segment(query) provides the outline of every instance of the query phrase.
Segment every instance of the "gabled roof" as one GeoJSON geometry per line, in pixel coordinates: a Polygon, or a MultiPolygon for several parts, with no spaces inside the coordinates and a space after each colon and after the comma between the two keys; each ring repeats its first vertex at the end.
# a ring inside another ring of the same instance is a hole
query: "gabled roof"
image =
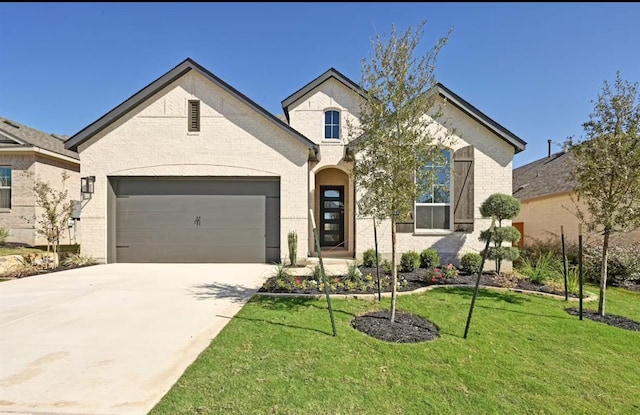
{"type": "Polygon", "coordinates": [[[270,113],[265,109],[231,86],[191,59],[187,58],[175,67],[142,89],[100,118],[70,138],[65,144],[66,148],[74,150],[80,145],[122,117],[159,91],[192,70],[196,71],[219,87],[239,100],[260,114],[279,128],[292,136],[317,154],[318,146],[306,137],[270,113]]]}
{"type": "Polygon", "coordinates": [[[64,156],[79,160],[78,153],[65,148],[63,140],[57,136],[43,132],[0,116],[0,149],[15,148],[28,148],[37,147],[64,156]]]}
{"type": "MultiPolygon", "coordinates": [[[[516,154],[526,149],[526,142],[489,117],[446,87],[441,83],[437,83],[436,86],[425,93],[430,95],[436,93],[443,97],[450,103],[505,141],[513,146],[516,154]]],[[[352,148],[360,141],[367,138],[361,135],[350,142],[348,146],[352,148]]]]}
{"type": "Polygon", "coordinates": [[[555,194],[569,192],[575,188],[577,184],[572,175],[572,171],[575,162],[572,154],[563,151],[535,161],[517,168],[513,170],[513,179],[512,184],[513,196],[521,200],[525,200],[555,194]]]}
{"type": "Polygon", "coordinates": [[[308,93],[332,77],[367,100],[367,94],[365,90],[356,83],[344,75],[334,68],[331,68],[283,100],[281,104],[288,121],[289,117],[288,107],[308,93]]]}

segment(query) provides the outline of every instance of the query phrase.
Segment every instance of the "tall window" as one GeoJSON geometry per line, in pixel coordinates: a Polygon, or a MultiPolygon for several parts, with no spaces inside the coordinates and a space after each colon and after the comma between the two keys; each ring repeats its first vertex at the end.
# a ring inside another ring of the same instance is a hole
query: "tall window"
{"type": "Polygon", "coordinates": [[[0,209],[11,209],[11,167],[0,167],[0,209]]]}
{"type": "Polygon", "coordinates": [[[339,111],[333,110],[325,111],[325,139],[340,139],[340,115],[339,111]]]}
{"type": "Polygon", "coordinates": [[[415,204],[415,227],[417,230],[424,229],[451,229],[451,216],[450,212],[451,208],[451,153],[446,150],[442,150],[443,162],[436,164],[425,165],[425,169],[433,171],[435,179],[430,189],[418,197],[415,204]]]}

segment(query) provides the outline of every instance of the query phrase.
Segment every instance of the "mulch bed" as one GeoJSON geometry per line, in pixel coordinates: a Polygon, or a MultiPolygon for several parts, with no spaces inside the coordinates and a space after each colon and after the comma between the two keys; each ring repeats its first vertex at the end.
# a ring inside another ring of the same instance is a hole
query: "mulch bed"
{"type": "MultiPolygon", "coordinates": [[[[606,324],[627,330],[640,332],[640,322],[627,318],[627,317],[609,314],[605,314],[605,316],[600,316],[596,311],[588,310],[583,310],[583,317],[587,318],[591,320],[606,324]]],[[[579,316],[579,310],[575,308],[566,308],[565,311],[570,314],[575,316],[579,316]]]]}
{"type": "Polygon", "coordinates": [[[52,273],[62,271],[91,266],[97,264],[92,264],[90,265],[61,265],[57,267],[52,269],[48,268],[36,268],[28,270],[13,270],[0,275],[0,278],[7,280],[19,279],[32,276],[52,273]]]}
{"type": "Polygon", "coordinates": [[[413,314],[397,311],[395,315],[395,322],[391,323],[388,310],[382,310],[365,314],[354,318],[351,323],[353,328],[379,340],[396,343],[414,343],[434,340],[439,337],[439,330],[437,326],[431,322],[419,316],[413,314]]]}

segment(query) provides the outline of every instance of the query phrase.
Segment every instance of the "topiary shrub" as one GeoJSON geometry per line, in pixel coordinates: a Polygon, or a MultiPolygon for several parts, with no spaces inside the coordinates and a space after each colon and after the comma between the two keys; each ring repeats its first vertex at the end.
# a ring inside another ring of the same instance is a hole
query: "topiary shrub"
{"type": "Polygon", "coordinates": [[[423,250],[420,254],[420,267],[429,269],[434,267],[438,267],[440,263],[439,255],[437,251],[431,248],[423,250]]]}
{"type": "Polygon", "coordinates": [[[415,251],[411,250],[402,254],[400,262],[402,272],[412,272],[419,268],[420,264],[420,255],[415,251]]]}
{"type": "Polygon", "coordinates": [[[363,252],[363,266],[366,267],[375,267],[376,265],[376,256],[375,249],[371,248],[363,252]]]}
{"type": "Polygon", "coordinates": [[[468,274],[475,274],[480,272],[480,268],[482,264],[482,256],[477,253],[470,252],[463,255],[461,259],[461,267],[463,271],[468,274]]]}
{"type": "Polygon", "coordinates": [[[519,241],[521,236],[520,232],[512,226],[502,227],[502,220],[515,218],[520,211],[520,201],[512,196],[499,193],[495,193],[487,198],[481,205],[480,210],[483,217],[492,217],[498,220],[498,225],[489,238],[489,230],[482,231],[479,238],[482,242],[489,240],[495,244],[488,249],[487,257],[495,261],[496,272],[500,274],[501,264],[503,260],[515,261],[519,255],[519,249],[512,247],[502,246],[503,242],[515,243],[519,241]]]}

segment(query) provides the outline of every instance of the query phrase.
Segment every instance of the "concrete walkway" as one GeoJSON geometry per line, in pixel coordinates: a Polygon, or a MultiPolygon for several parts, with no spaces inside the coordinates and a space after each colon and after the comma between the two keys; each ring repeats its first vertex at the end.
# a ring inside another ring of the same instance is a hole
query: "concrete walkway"
{"type": "Polygon", "coordinates": [[[37,276],[0,283],[0,414],[88,414],[95,415],[118,414],[146,414],[174,384],[185,370],[270,274],[274,265],[248,264],[109,264],[37,276]]]}

